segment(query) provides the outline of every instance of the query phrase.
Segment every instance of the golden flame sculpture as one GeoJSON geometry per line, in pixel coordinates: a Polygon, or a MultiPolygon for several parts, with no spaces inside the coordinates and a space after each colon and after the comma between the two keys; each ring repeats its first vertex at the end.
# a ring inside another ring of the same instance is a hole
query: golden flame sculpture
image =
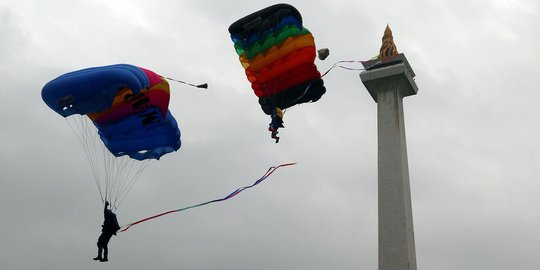
{"type": "Polygon", "coordinates": [[[393,56],[398,54],[397,48],[393,40],[393,37],[392,32],[388,25],[387,24],[382,40],[382,46],[381,46],[378,58],[383,59],[387,57],[393,56]]]}

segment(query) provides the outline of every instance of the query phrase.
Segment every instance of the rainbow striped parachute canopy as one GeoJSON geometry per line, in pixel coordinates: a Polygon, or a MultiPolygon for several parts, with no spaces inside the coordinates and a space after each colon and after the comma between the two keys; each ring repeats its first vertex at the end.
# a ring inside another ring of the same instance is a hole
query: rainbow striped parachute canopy
{"type": "Polygon", "coordinates": [[[273,132],[272,138],[276,138],[277,128],[282,127],[282,110],[301,103],[317,101],[326,91],[321,75],[314,63],[316,52],[313,35],[302,25],[302,18],[297,9],[287,4],[277,4],[258,11],[234,22],[228,29],[241,63],[263,110],[267,114],[272,116],[272,122],[269,129],[273,132]]]}
{"type": "Polygon", "coordinates": [[[47,83],[42,90],[42,98],[49,107],[64,117],[75,115],[86,115],[97,128],[101,140],[108,150],[116,157],[126,155],[136,160],[157,159],[180,148],[180,131],[176,121],[168,109],[170,94],[168,82],[163,78],[150,70],[126,64],[117,64],[108,66],[94,67],[67,73],[47,83]]]}

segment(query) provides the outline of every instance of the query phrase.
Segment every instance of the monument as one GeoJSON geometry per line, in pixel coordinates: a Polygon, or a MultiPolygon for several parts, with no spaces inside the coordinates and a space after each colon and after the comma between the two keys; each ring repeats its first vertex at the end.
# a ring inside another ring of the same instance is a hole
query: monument
{"type": "Polygon", "coordinates": [[[387,25],[379,55],[376,59],[363,63],[366,70],[360,73],[360,78],[377,105],[378,159],[378,244],[379,270],[417,270],[410,186],[404,122],[403,98],[417,93],[418,88],[414,80],[415,75],[404,54],[399,54],[393,40],[392,32],[387,25]]]}

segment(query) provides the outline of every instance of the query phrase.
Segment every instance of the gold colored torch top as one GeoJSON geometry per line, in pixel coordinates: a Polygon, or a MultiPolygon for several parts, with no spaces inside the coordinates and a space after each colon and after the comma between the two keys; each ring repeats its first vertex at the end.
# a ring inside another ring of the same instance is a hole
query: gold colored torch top
{"type": "Polygon", "coordinates": [[[393,40],[393,37],[392,32],[388,25],[387,25],[385,29],[384,34],[382,38],[382,46],[381,46],[379,54],[378,59],[381,60],[387,57],[393,56],[398,54],[397,48],[393,40]]]}

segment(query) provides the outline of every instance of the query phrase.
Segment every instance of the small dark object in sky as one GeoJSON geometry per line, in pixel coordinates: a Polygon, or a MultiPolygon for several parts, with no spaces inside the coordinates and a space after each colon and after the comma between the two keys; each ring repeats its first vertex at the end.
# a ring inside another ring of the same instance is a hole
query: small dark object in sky
{"type": "Polygon", "coordinates": [[[322,48],[324,49],[320,49],[316,52],[318,52],[318,58],[321,60],[325,60],[329,55],[329,49],[327,48],[322,48]]]}

